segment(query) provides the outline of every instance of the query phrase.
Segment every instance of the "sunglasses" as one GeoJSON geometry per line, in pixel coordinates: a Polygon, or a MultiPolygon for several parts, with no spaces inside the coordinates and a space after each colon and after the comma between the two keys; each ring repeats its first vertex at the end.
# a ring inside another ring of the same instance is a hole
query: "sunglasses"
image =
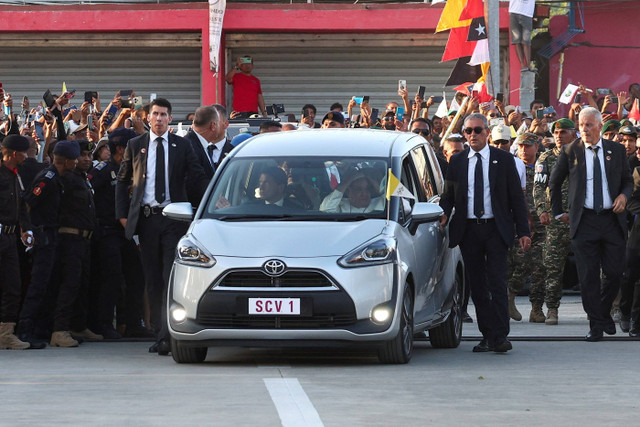
{"type": "Polygon", "coordinates": [[[494,141],[494,144],[497,145],[506,145],[510,143],[510,141],[506,140],[498,140],[494,141]]]}
{"type": "Polygon", "coordinates": [[[475,132],[477,134],[481,134],[484,130],[484,128],[479,126],[472,128],[470,127],[466,128],[462,131],[465,131],[463,132],[469,135],[475,132]]]}
{"type": "Polygon", "coordinates": [[[394,120],[394,117],[385,117],[381,120],[386,121],[390,121],[394,120]]]}
{"type": "Polygon", "coordinates": [[[413,132],[412,133],[416,134],[429,135],[430,132],[429,129],[415,129],[411,131],[413,132]]]}
{"type": "Polygon", "coordinates": [[[489,116],[492,118],[496,118],[503,117],[500,114],[492,113],[489,116]]]}

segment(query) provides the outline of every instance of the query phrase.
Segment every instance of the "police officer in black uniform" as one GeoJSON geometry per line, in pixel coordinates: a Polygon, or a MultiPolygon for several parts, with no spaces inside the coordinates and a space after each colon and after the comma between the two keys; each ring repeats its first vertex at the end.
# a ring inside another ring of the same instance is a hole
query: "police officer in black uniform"
{"type": "Polygon", "coordinates": [[[66,141],[56,143],[53,150],[54,164],[37,174],[31,186],[23,197],[29,206],[35,241],[33,267],[31,274],[31,281],[27,290],[20,313],[17,332],[20,339],[31,343],[31,348],[44,348],[45,343],[37,340],[34,333],[37,326],[45,329],[46,325],[36,325],[40,318],[53,268],[58,238],[59,216],[59,211],[63,187],[60,177],[74,169],[81,150],[76,142],[66,141]]]}
{"type": "Polygon", "coordinates": [[[30,347],[29,342],[23,342],[14,335],[19,309],[21,293],[21,286],[16,239],[16,229],[20,228],[22,240],[26,246],[33,246],[33,236],[30,230],[31,226],[25,203],[21,196],[24,192],[24,187],[17,169],[18,165],[24,161],[29,144],[27,139],[21,136],[12,134],[4,138],[2,145],[2,158],[0,166],[0,263],[2,270],[0,277],[1,304],[0,309],[0,349],[25,349],[30,347]]]}
{"type": "Polygon", "coordinates": [[[98,327],[96,331],[108,339],[120,339],[120,335],[113,327],[114,308],[121,294],[123,279],[126,284],[124,307],[118,307],[118,323],[126,323],[125,337],[154,337],[153,333],[141,325],[144,288],[144,278],[139,251],[134,241],[125,238],[124,229],[116,218],[115,209],[115,188],[122,158],[128,141],[138,135],[133,130],[121,127],[110,133],[108,141],[111,157],[108,161],[98,163],[89,173],[89,178],[94,190],[97,220],[97,227],[94,236],[93,256],[97,261],[92,264],[99,270],[94,273],[99,285],[96,304],[92,304],[96,309],[98,327]]]}
{"type": "Polygon", "coordinates": [[[59,225],[58,232],[59,244],[56,256],[56,264],[59,269],[59,275],[55,281],[58,288],[54,314],[53,331],[49,345],[63,347],[76,347],[80,343],[70,335],[73,327],[75,337],[92,340],[102,340],[102,336],[95,334],[86,327],[87,309],[87,295],[90,273],[90,243],[95,225],[95,209],[92,190],[86,174],[92,163],[92,152],[93,144],[86,140],[77,140],[80,150],[76,168],[61,177],[64,190],[62,195],[59,213],[59,225]]]}

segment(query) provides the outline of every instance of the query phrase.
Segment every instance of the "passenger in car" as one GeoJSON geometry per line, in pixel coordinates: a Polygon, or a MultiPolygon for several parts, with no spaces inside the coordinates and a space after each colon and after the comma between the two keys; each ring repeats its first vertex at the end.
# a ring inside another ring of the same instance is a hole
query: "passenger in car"
{"type": "Polygon", "coordinates": [[[385,207],[385,200],[384,196],[380,196],[380,185],[371,176],[365,168],[357,172],[344,182],[340,183],[336,189],[325,198],[320,206],[320,210],[326,212],[349,213],[367,213],[375,211],[382,211],[385,207]]]}
{"type": "Polygon", "coordinates": [[[257,200],[267,205],[274,205],[287,208],[304,208],[303,204],[297,200],[293,194],[286,197],[285,189],[287,188],[287,175],[281,168],[273,166],[266,169],[261,173],[259,180],[259,184],[256,190],[257,200]]]}

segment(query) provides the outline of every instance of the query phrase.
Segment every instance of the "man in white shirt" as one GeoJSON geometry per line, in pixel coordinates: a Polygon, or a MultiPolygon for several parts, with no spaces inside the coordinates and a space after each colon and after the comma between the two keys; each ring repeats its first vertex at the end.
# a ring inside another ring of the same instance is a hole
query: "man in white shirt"
{"type": "Polygon", "coordinates": [[[537,71],[531,65],[531,44],[532,22],[535,6],[535,0],[509,0],[509,13],[511,37],[511,44],[515,45],[517,55],[521,65],[521,71],[537,71]]]}

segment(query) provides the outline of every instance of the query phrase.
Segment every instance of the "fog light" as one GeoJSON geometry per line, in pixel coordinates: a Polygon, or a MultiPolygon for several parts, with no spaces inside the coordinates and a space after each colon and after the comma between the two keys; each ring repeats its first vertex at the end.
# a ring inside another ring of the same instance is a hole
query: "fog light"
{"type": "Polygon", "coordinates": [[[171,314],[173,319],[177,322],[181,322],[185,320],[187,316],[186,310],[184,308],[180,307],[176,307],[172,309],[171,314]]]}
{"type": "Polygon", "coordinates": [[[386,307],[376,307],[372,312],[371,319],[376,323],[382,324],[388,321],[391,316],[391,311],[386,307]]]}

